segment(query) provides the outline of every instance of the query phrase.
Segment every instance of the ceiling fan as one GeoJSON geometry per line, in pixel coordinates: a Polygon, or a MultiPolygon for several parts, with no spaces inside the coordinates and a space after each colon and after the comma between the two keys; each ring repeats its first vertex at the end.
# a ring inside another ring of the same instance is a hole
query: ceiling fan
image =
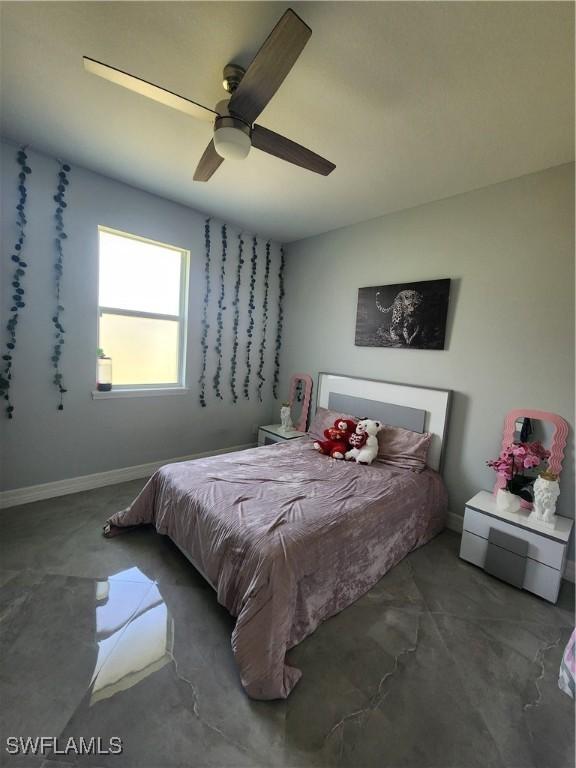
{"type": "Polygon", "coordinates": [[[88,57],[83,57],[84,66],[87,71],[198,119],[214,123],[214,135],[201,157],[193,177],[195,181],[208,181],[225,159],[244,159],[253,147],[291,163],[325,176],[334,171],[335,165],[308,149],[254,122],[274,95],[295,63],[313,31],[289,8],[276,25],[246,70],[235,64],[228,64],[223,71],[223,86],[230,96],[219,102],[213,110],[151,83],[88,57]]]}

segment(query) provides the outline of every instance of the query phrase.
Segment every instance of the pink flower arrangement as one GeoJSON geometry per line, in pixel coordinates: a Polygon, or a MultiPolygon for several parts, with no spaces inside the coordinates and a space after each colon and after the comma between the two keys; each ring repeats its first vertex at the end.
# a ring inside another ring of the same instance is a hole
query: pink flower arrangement
{"type": "Polygon", "coordinates": [[[549,458],[550,452],[544,448],[540,441],[528,443],[513,443],[502,450],[497,459],[487,461],[487,465],[493,469],[506,480],[506,488],[510,490],[509,485],[515,476],[523,474],[524,470],[536,469],[544,460],[549,458]]]}

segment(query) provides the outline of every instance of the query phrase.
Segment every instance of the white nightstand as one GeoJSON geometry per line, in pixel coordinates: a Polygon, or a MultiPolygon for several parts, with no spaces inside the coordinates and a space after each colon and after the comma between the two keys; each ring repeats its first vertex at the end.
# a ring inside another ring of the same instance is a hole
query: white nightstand
{"type": "Polygon", "coordinates": [[[554,527],[532,521],[529,516],[531,512],[522,510],[516,513],[504,513],[497,509],[494,494],[482,490],[466,503],[460,552],[460,557],[482,568],[493,575],[519,587],[532,592],[554,603],[557,599],[566,563],[566,550],[573,524],[572,519],[557,516],[554,527]]]}
{"type": "Polygon", "coordinates": [[[296,430],[284,431],[281,425],[268,425],[259,427],[258,436],[258,446],[269,445],[275,443],[297,438],[305,436],[306,432],[301,432],[296,430]]]}

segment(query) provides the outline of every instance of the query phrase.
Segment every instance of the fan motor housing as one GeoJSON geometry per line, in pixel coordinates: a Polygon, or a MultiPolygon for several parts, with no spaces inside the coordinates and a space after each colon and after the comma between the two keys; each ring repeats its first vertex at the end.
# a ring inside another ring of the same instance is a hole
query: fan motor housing
{"type": "Polygon", "coordinates": [[[227,92],[232,94],[239,85],[245,73],[244,68],[239,65],[233,64],[229,64],[224,67],[223,74],[223,87],[227,92]]]}
{"type": "Polygon", "coordinates": [[[215,119],[214,126],[215,130],[222,128],[233,128],[241,131],[251,137],[251,129],[249,125],[238,117],[229,115],[219,116],[215,119]]]}

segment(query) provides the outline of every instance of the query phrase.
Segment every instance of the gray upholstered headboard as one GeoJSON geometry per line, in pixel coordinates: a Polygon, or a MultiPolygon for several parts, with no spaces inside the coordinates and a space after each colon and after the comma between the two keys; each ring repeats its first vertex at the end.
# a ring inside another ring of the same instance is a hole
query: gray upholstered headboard
{"type": "Polygon", "coordinates": [[[391,403],[384,403],[338,392],[330,392],[328,402],[328,408],[338,412],[380,421],[388,425],[400,427],[421,433],[425,431],[424,427],[426,414],[425,410],[398,405],[391,403]]]}
{"type": "Polygon", "coordinates": [[[430,431],[433,435],[427,463],[434,469],[441,470],[451,391],[445,390],[393,383],[326,373],[319,373],[316,405],[355,416],[375,419],[390,425],[402,427],[417,432],[430,431]]]}

